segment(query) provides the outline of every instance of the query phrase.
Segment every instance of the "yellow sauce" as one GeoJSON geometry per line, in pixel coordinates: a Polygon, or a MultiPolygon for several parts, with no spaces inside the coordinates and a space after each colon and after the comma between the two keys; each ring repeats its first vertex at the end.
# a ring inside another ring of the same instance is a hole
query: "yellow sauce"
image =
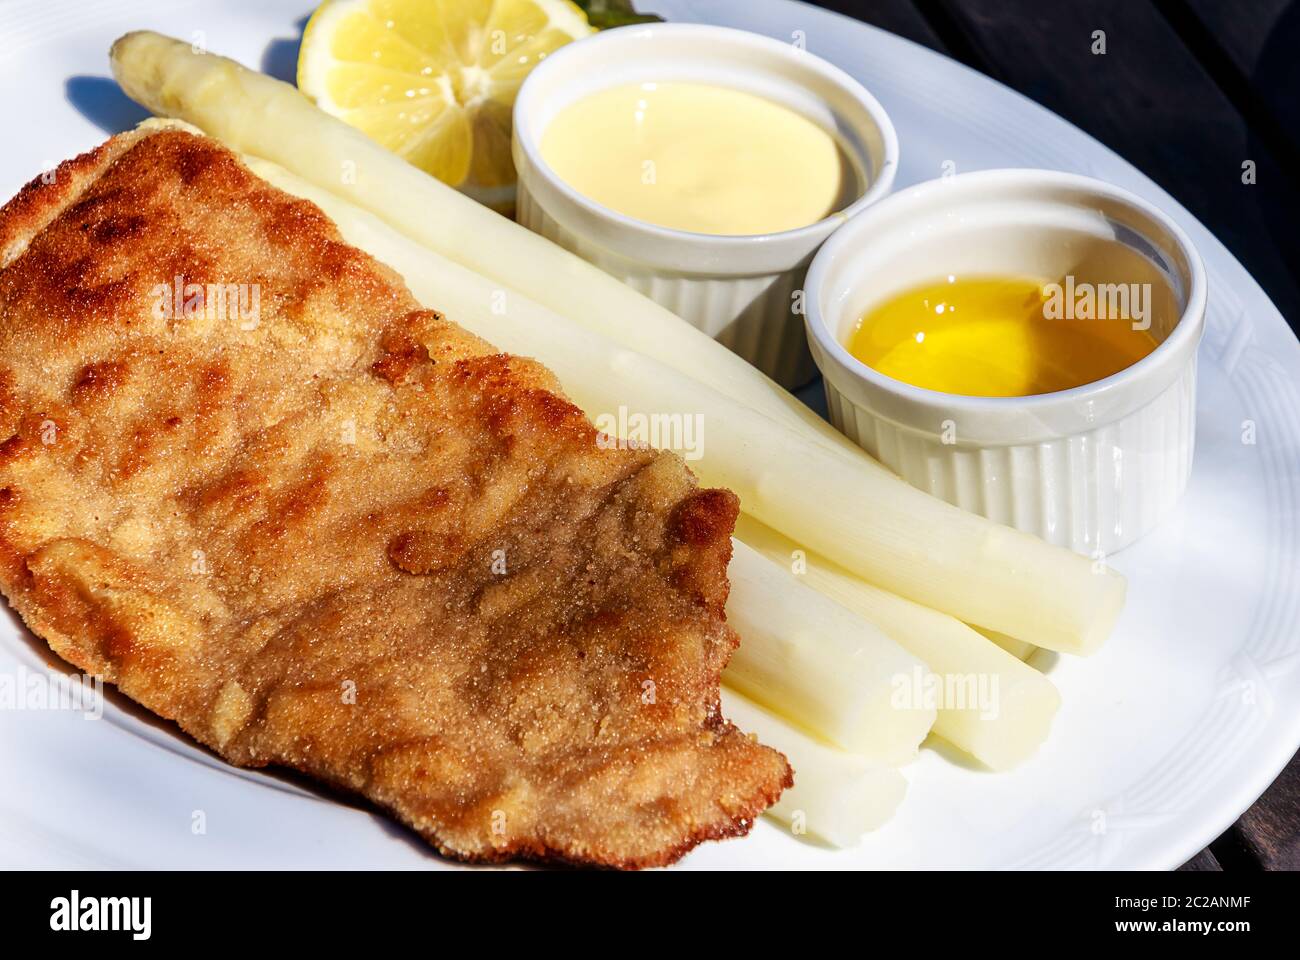
{"type": "Polygon", "coordinates": [[[923,388],[960,395],[991,397],[1031,396],[1081,386],[1115,374],[1148,355],[1158,343],[1148,330],[1138,329],[1127,315],[1085,319],[1051,316],[1055,311],[1045,309],[1049,281],[1004,277],[947,278],[900,293],[864,313],[846,346],[857,359],[893,378],[923,388]]]}
{"type": "Polygon", "coordinates": [[[852,199],[845,194],[857,186],[850,165],[833,135],[792,110],[761,97],[730,88],[690,82],[625,84],[597,92],[564,108],[545,129],[541,142],[542,159],[570,186],[601,205],[637,219],[673,229],[716,235],[752,235],[796,229],[821,220],[852,199]]]}

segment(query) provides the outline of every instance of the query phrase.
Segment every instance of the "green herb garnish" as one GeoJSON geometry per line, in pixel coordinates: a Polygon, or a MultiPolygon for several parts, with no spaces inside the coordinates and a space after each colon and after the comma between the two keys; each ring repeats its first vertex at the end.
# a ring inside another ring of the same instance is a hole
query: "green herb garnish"
{"type": "Polygon", "coordinates": [[[653,14],[638,13],[633,7],[631,0],[575,0],[576,4],[584,10],[591,25],[600,30],[626,25],[651,22],[662,22],[663,18],[653,14]]]}

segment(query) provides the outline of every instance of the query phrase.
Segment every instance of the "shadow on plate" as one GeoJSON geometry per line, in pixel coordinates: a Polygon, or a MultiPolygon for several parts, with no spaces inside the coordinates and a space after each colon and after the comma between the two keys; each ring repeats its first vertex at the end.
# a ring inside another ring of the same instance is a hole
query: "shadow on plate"
{"type": "Polygon", "coordinates": [[[126,96],[114,79],[109,77],[78,75],[69,78],[65,83],[65,94],[68,102],[84,116],[107,134],[115,134],[131,128],[151,116],[149,112],[126,96]]]}
{"type": "MultiPolygon", "coordinates": [[[[132,101],[122,90],[115,80],[108,76],[76,75],[65,80],[65,99],[81,114],[106,134],[115,134],[131,128],[151,115],[149,111],[132,101]]],[[[260,67],[264,73],[291,84],[296,83],[296,68],[302,33],[310,16],[304,15],[295,22],[296,36],[273,39],[263,52],[260,67]]]]}
{"type": "Polygon", "coordinates": [[[293,38],[274,38],[266,48],[261,59],[261,70],[268,75],[291,84],[296,84],[297,63],[303,31],[310,15],[305,15],[295,22],[297,33],[293,38]]]}

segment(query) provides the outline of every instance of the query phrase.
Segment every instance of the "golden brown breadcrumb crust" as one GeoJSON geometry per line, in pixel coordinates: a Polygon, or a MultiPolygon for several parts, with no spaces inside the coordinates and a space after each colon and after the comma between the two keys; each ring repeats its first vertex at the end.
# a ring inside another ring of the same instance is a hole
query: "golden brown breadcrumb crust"
{"type": "Polygon", "coordinates": [[[792,780],[786,759],[736,729],[719,714],[718,677],[738,639],[724,622],[730,535],[739,505],[731,492],[702,489],[675,455],[606,445],[542,365],[504,354],[415,302],[393,271],[346,244],[319,208],[269,187],[216,142],[180,130],[124,134],[27,185],[0,213],[0,588],[30,627],[67,661],[108,681],[237,765],[287,765],[372,799],[451,856],[474,862],[526,858],[625,868],[669,864],[703,840],[742,835],[792,780]]]}

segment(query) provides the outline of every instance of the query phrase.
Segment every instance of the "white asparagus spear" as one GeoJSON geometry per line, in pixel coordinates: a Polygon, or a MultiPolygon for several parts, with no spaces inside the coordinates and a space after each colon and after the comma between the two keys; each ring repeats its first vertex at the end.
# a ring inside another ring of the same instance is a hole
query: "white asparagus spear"
{"type": "Polygon", "coordinates": [[[780,386],[679,317],[576,256],[427,175],[341,121],[315,108],[295,87],[216,55],[195,53],[191,44],[149,31],[135,31],[115,41],[109,57],[114,75],[128,95],[157,115],[186,120],[235,149],[276,162],[298,176],[373,213],[410,238],[494,281],[500,289],[514,290],[626,346],[712,384],[716,389],[790,426],[808,428],[820,443],[865,461],[867,455],[780,386]]]}
{"type": "Polygon", "coordinates": [[[334,220],[348,242],[369,252],[402,274],[415,297],[511,353],[535,357],[557,374],[568,392],[592,416],[613,415],[621,407],[644,412],[685,411],[712,425],[701,439],[706,455],[692,465],[706,483],[732,488],[753,515],[882,588],[962,619],[1069,653],[1091,654],[1108,636],[1122,608],[1126,580],[1103,565],[930,497],[885,472],[860,471],[855,464],[650,358],[626,350],[519,295],[507,295],[484,278],[418,245],[380,220],[264,160],[246,157],[254,172],[290,193],[312,200],[334,220]]]}
{"type": "MultiPolygon", "coordinates": [[[[701,337],[678,341],[679,327],[657,321],[641,330],[646,348],[686,364],[696,355],[709,357],[714,381],[724,390],[754,390],[750,401],[779,422],[789,422],[792,411],[802,425],[789,453],[797,461],[800,447],[820,446],[822,462],[832,456],[824,446],[833,435],[838,456],[855,467],[861,489],[856,502],[840,503],[826,492],[847,494],[845,469],[819,474],[803,485],[786,470],[747,471],[733,483],[723,478],[757,441],[753,429],[738,431],[704,470],[736,489],[768,525],[796,534],[832,559],[881,586],[974,623],[1067,652],[1091,653],[1109,632],[1123,602],[1123,581],[1102,568],[1086,587],[1083,567],[1075,560],[1025,546],[1028,538],[960,513],[923,508],[926,498],[860,453],[845,453],[846,442],[768,381],[756,381],[742,362],[722,362],[723,349],[701,337]],[[974,565],[1002,567],[1001,589],[985,590],[980,582],[946,604],[935,597],[944,588],[923,582],[929,577],[947,583],[946,569],[974,565]],[[806,496],[824,508],[808,518],[809,510],[757,502],[806,496]],[[1066,606],[1035,595],[1041,584],[1053,586],[1067,597],[1066,606]],[[875,526],[864,532],[858,522],[864,509],[881,514],[875,526]],[[1014,594],[1020,594],[1025,610],[1000,613],[1014,594]],[[940,532],[949,535],[947,544],[936,561],[934,536],[940,532]],[[896,524],[900,516],[919,520],[915,542],[908,535],[911,523],[896,524]],[[898,510],[878,511],[874,504],[883,496],[898,510]],[[846,532],[838,546],[831,543],[842,524],[846,532]]],[[[352,129],[314,108],[293,88],[220,57],[194,53],[189,44],[142,31],[122,37],[112,48],[113,71],[128,93],[157,112],[193,122],[231,145],[282,160],[328,191],[348,197],[437,244],[477,250],[472,262],[505,280],[493,293],[509,293],[508,282],[526,273],[535,280],[525,286],[568,304],[594,296],[588,322],[609,321],[642,300],[593,268],[517,228],[419,172],[352,129]]],[[[638,363],[638,354],[611,355],[611,363],[638,363]]],[[[545,351],[515,348],[531,353],[558,365],[545,351]]],[[[764,443],[784,442],[775,434],[764,443]]]]}
{"type": "Polygon", "coordinates": [[[742,729],[785,754],[794,769],[794,783],[765,814],[789,826],[794,831],[842,848],[857,845],[863,834],[878,828],[891,818],[905,795],[907,782],[899,770],[854,754],[839,751],[818,743],[733,690],[722,689],[722,707],[724,715],[742,729]]]}
{"type": "Polygon", "coordinates": [[[1124,579],[1098,563],[934,499],[884,471],[871,472],[660,363],[625,349],[516,294],[508,295],[489,281],[415,243],[375,217],[257,157],[245,159],[256,173],[288,192],[314,201],[336,222],[347,241],[372,254],[402,274],[415,297],[507,351],[539,359],[555,372],[571,397],[593,417],[613,416],[620,407],[644,413],[682,413],[701,416],[707,429],[700,438],[705,457],[691,464],[705,482],[733,489],[753,515],[878,586],[954,616],[1061,651],[1084,654],[1094,651],[1109,633],[1123,605],[1124,579]]]}
{"type": "Polygon", "coordinates": [[[867,620],[929,666],[936,680],[918,678],[912,687],[912,698],[932,697],[939,709],[933,732],[995,770],[1011,769],[1032,755],[1045,740],[1060,703],[1059,693],[1048,679],[959,620],[878,589],[819,556],[802,551],[794,541],[743,515],[736,532],[740,540],[773,562],[784,577],[799,580],[867,620]]]}
{"type": "Polygon", "coordinates": [[[797,532],[798,540],[876,583],[924,604],[1016,636],[1034,636],[1042,645],[1072,652],[1089,652],[1103,639],[1122,604],[1123,579],[1081,557],[938,501],[893,478],[862,472],[818,446],[648,358],[623,349],[518,295],[508,296],[487,280],[421,247],[372,216],[266,162],[248,158],[253,168],[272,183],[316,202],[336,221],[347,239],[397,269],[420,301],[444,310],[468,328],[510,351],[539,358],[557,373],[569,393],[591,414],[624,406],[637,411],[692,411],[706,417],[705,458],[694,465],[705,479],[735,489],[751,512],[773,528],[797,532]]]}
{"type": "Polygon", "coordinates": [[[736,541],[729,571],[731,586],[726,615],[743,640],[722,675],[725,683],[832,745],[894,766],[910,761],[936,720],[935,707],[909,699],[913,677],[930,672],[923,663],[866,620],[791,577],[784,570],[744,544],[736,541]]]}

